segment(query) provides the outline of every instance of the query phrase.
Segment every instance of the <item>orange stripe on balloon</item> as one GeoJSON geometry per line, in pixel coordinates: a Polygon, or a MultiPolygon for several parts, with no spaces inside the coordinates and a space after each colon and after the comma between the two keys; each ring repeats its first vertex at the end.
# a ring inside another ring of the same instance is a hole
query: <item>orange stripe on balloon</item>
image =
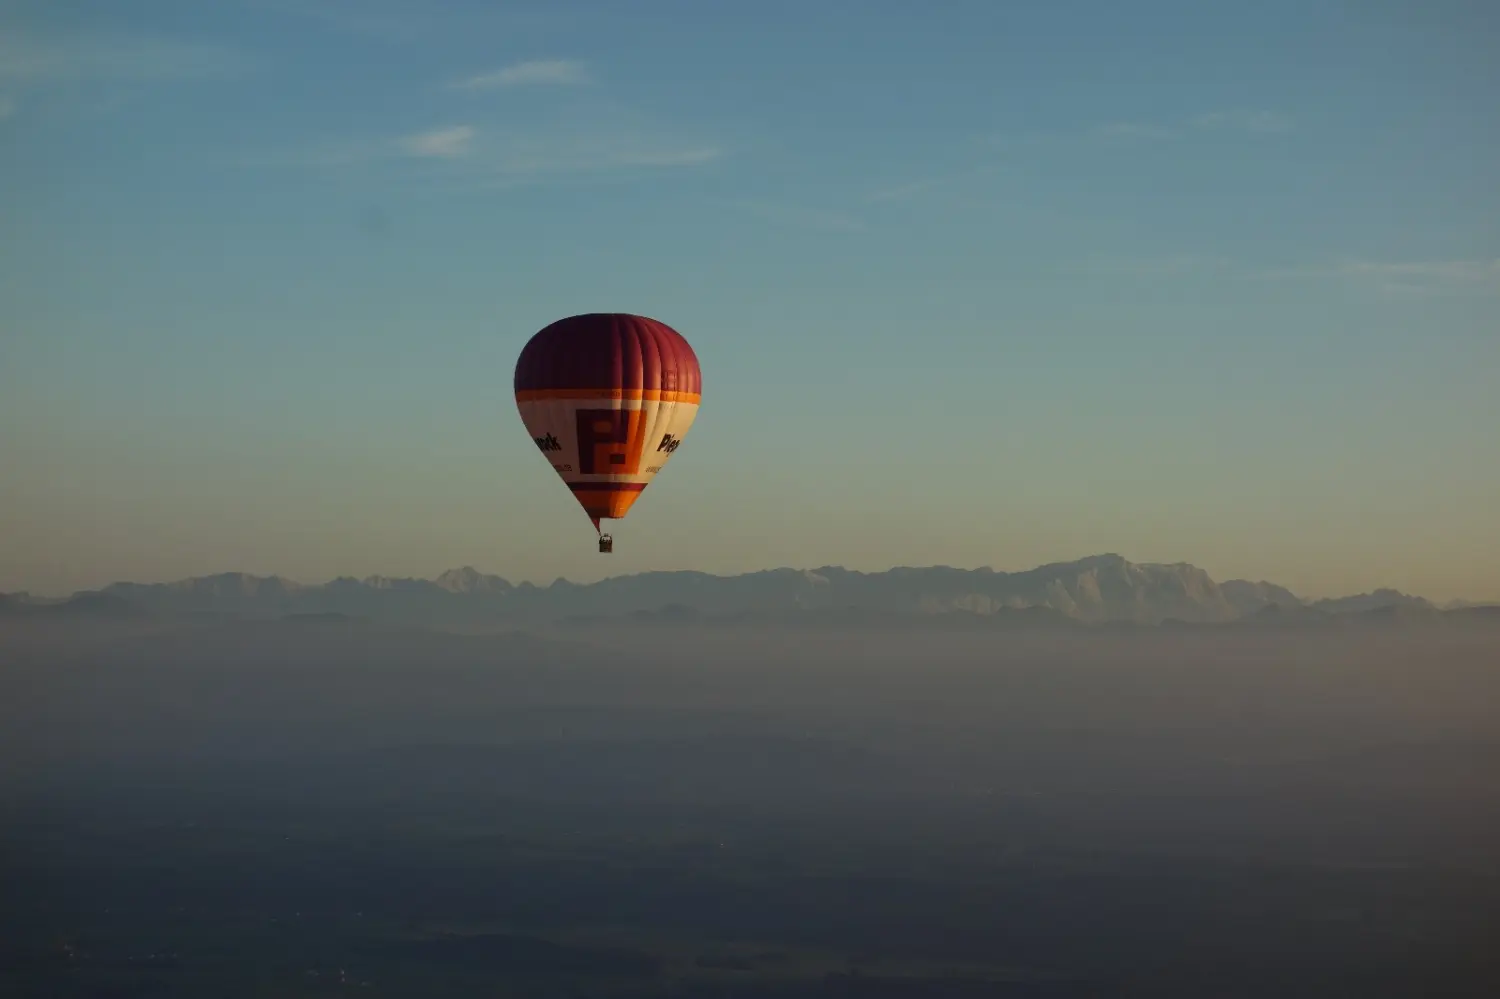
{"type": "Polygon", "coordinates": [[[514,395],[518,402],[563,399],[567,400],[604,399],[634,401],[678,402],[700,404],[700,393],[671,390],[626,388],[622,389],[580,389],[539,389],[517,390],[514,395]]]}
{"type": "Polygon", "coordinates": [[[589,517],[617,519],[623,518],[642,493],[643,485],[632,483],[573,483],[571,489],[589,517]]]}

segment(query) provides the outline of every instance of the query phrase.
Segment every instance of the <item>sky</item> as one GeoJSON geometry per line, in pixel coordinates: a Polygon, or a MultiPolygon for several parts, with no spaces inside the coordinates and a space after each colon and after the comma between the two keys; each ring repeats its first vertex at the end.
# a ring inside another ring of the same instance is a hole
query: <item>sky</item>
{"type": "Polygon", "coordinates": [[[426,576],[461,564],[540,583],[665,568],[729,573],[781,566],[985,565],[1008,571],[1105,552],[1280,583],[1311,597],[1393,586],[1434,598],[1500,599],[1500,74],[1500,7],[1480,0],[1254,3],[941,0],[593,0],[264,0],[0,3],[0,590],[44,593],[236,570],[316,582],[340,575],[426,576]],[[705,371],[702,412],[672,463],[614,531],[616,554],[600,557],[591,525],[527,437],[510,392],[516,354],[551,320],[589,311],[637,312],[667,322],[691,340],[705,371]]]}

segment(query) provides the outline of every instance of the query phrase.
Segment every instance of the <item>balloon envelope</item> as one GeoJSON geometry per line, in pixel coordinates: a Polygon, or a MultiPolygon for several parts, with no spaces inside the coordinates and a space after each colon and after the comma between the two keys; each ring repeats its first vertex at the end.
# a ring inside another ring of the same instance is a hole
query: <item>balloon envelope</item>
{"type": "Polygon", "coordinates": [[[684,337],[666,324],[642,316],[620,313],[597,313],[568,317],[544,327],[527,342],[517,362],[514,380],[516,403],[528,433],[598,529],[601,518],[621,519],[675,452],[697,416],[701,390],[701,373],[696,355],[684,337]]]}

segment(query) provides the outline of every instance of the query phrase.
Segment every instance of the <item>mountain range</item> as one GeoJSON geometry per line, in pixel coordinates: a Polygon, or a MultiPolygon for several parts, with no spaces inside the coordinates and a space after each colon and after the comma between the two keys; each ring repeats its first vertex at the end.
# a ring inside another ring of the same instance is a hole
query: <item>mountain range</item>
{"type": "Polygon", "coordinates": [[[1308,600],[1275,583],[1234,579],[1219,583],[1191,563],[1135,563],[1113,553],[1007,573],[986,568],[904,567],[869,573],[828,566],[810,570],[783,568],[722,577],[694,571],[648,572],[581,584],[559,579],[547,586],[518,583],[468,567],[450,570],[433,579],[343,576],[317,585],[234,572],[161,583],[120,582],[60,599],[35,598],[25,594],[0,595],[0,617],[284,617],[290,615],[339,615],[430,627],[512,626],[562,622],[585,624],[624,619],[639,623],[727,620],[753,621],[822,620],[861,624],[887,619],[986,625],[999,622],[1099,625],[1223,624],[1237,622],[1311,622],[1354,616],[1401,621],[1434,618],[1500,620],[1500,606],[1468,605],[1441,608],[1426,599],[1389,589],[1333,599],[1308,600]]]}

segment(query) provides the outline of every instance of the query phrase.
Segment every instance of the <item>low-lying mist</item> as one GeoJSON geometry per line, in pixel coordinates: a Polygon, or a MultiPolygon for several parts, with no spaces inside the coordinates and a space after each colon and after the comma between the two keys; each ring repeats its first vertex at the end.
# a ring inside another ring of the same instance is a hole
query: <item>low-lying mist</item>
{"type": "Polygon", "coordinates": [[[725,939],[790,932],[803,944],[848,955],[910,952],[979,961],[997,953],[1097,986],[1221,981],[1200,967],[1189,976],[1173,938],[1209,933],[1228,968],[1249,961],[1265,986],[1292,981],[1348,986],[1373,967],[1419,979],[1444,963],[1475,983],[1495,970],[1478,943],[1500,900],[1500,638],[1488,631],[1391,630],[1305,634],[1162,629],[988,634],[680,625],[458,635],[333,617],[172,625],[28,623],[0,634],[0,746],[12,870],[38,912],[77,921],[96,885],[120,906],[159,895],[136,867],[167,849],[172,899],[187,907],[318,908],[325,875],[372,911],[562,932],[604,918],[713,924],[725,939]],[[527,870],[527,892],[591,898],[534,910],[485,895],[455,902],[450,858],[483,844],[465,892],[525,857],[579,848],[591,859],[527,870]],[[184,829],[319,839],[317,874],[216,842],[202,856],[180,844],[184,829]],[[600,863],[695,885],[640,911],[590,893],[624,891],[600,863]],[[856,878],[833,907],[804,927],[791,875],[856,878]],[[771,893],[750,916],[719,878],[771,893]],[[1365,912],[1336,931],[1301,925],[1316,912],[1365,912]],[[1003,945],[1001,928],[1044,909],[1043,922],[1003,945]],[[1256,965],[1234,936],[1270,933],[1256,965]],[[1079,942],[1074,922],[1102,906],[1109,914],[1079,942]],[[1280,971],[1274,956],[1295,937],[1307,951],[1280,971]],[[1075,878],[1044,904],[1036,877],[1075,878]],[[1411,950],[1368,955],[1405,933],[1422,936],[1411,950]],[[1161,911],[1118,905],[1117,891],[1156,899],[1161,911]],[[1137,886],[1082,885],[1107,870],[1137,886]],[[883,895],[869,884],[905,878],[883,895]],[[222,885],[225,855],[239,873],[222,885]]]}

